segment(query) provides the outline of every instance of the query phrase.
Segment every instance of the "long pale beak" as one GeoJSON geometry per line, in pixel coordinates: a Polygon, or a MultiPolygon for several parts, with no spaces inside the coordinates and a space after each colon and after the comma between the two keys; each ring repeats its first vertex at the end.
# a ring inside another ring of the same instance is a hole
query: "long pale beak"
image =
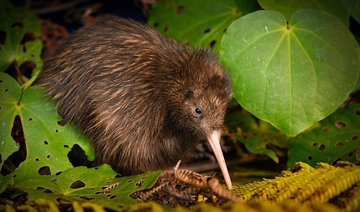
{"type": "Polygon", "coordinates": [[[227,167],[225,161],[221,148],[220,143],[220,137],[221,133],[219,130],[215,130],[208,136],[208,140],[213,151],[217,160],[223,175],[227,186],[230,191],[232,188],[232,184],[227,167]]]}

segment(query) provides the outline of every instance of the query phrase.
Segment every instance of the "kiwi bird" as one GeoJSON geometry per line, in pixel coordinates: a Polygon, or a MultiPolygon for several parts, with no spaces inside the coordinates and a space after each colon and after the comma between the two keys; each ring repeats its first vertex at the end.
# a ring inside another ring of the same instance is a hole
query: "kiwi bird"
{"type": "Polygon", "coordinates": [[[58,112],[65,122],[73,121],[90,139],[95,149],[97,158],[102,162],[110,164],[115,170],[125,174],[135,174],[150,170],[154,170],[173,166],[180,159],[187,157],[192,151],[197,143],[204,140],[208,141],[215,155],[229,189],[231,189],[231,182],[219,142],[227,106],[231,98],[231,87],[228,75],[226,71],[209,51],[195,48],[180,44],[173,40],[162,36],[156,31],[144,25],[134,21],[111,16],[105,16],[97,19],[93,25],[82,28],[66,39],[44,63],[44,68],[37,81],[41,85],[45,86],[50,97],[55,100],[58,112]]]}

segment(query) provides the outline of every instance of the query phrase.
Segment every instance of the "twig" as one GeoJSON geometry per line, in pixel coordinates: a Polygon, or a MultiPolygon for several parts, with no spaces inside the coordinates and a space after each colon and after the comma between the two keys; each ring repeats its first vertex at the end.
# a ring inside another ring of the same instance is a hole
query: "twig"
{"type": "Polygon", "coordinates": [[[66,10],[70,8],[76,6],[74,5],[80,4],[82,3],[92,1],[90,0],[75,0],[70,2],[56,5],[43,8],[35,9],[32,10],[33,13],[37,15],[41,15],[49,13],[56,12],[63,10],[66,10]]]}

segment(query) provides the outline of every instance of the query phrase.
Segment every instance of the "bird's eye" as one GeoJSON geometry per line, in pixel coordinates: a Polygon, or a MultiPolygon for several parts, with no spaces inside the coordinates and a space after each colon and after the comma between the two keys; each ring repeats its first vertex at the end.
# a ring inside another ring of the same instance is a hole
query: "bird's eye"
{"type": "Polygon", "coordinates": [[[195,109],[195,113],[199,115],[201,115],[202,112],[200,108],[196,107],[195,109]]]}

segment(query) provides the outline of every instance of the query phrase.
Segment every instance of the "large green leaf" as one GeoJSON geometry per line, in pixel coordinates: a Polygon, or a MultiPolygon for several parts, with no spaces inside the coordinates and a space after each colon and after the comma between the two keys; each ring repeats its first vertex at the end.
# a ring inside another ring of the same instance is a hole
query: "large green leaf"
{"type": "Polygon", "coordinates": [[[331,163],[337,160],[344,160],[352,162],[356,162],[356,151],[359,151],[360,145],[360,104],[356,104],[352,105],[348,105],[344,108],[340,109],[330,116],[322,121],[320,123],[316,128],[308,132],[301,134],[290,140],[290,149],[288,153],[288,168],[298,161],[302,161],[312,165],[316,165],[316,163],[321,162],[331,163]]]}
{"type": "Polygon", "coordinates": [[[16,144],[11,135],[11,130],[16,114],[20,117],[24,134],[27,155],[25,160],[15,172],[16,178],[22,178],[26,179],[27,176],[38,175],[38,170],[42,167],[49,166],[51,173],[55,173],[72,167],[67,155],[73,145],[77,144],[83,149],[91,160],[95,157],[93,149],[90,144],[89,140],[78,130],[70,124],[62,126],[57,123],[62,119],[56,113],[54,102],[46,98],[45,89],[41,87],[31,87],[21,94],[21,90],[17,82],[8,75],[4,73],[0,73],[0,86],[1,92],[0,109],[0,116],[2,120],[1,140],[2,148],[1,149],[2,161],[6,160],[9,155],[17,150],[16,144]]]}
{"type": "Polygon", "coordinates": [[[40,175],[30,176],[25,180],[15,182],[15,187],[29,193],[29,201],[41,198],[55,202],[60,199],[62,201],[93,202],[99,205],[115,210],[119,210],[125,206],[137,202],[129,196],[129,195],[138,190],[150,188],[156,181],[157,177],[161,174],[161,171],[149,172],[137,176],[121,177],[116,177],[117,173],[113,171],[109,165],[104,164],[96,168],[77,167],[68,169],[57,175],[40,175]]]}
{"type": "Polygon", "coordinates": [[[36,86],[34,87],[30,87],[23,95],[20,106],[19,114],[22,121],[27,149],[27,160],[21,165],[17,171],[29,174],[33,171],[33,174],[37,173],[37,170],[44,166],[49,166],[52,173],[55,173],[72,167],[67,155],[71,149],[73,145],[77,144],[89,155],[92,160],[95,156],[89,140],[75,127],[69,123],[64,126],[59,125],[58,122],[62,119],[56,114],[54,102],[47,100],[44,88],[36,86]]]}
{"type": "Polygon", "coordinates": [[[358,0],[341,0],[341,1],[346,8],[347,8],[349,12],[358,23],[360,23],[360,1],[358,0]]]}
{"type": "Polygon", "coordinates": [[[305,9],[314,9],[324,11],[334,15],[341,20],[344,24],[349,25],[349,13],[339,0],[300,0],[302,1],[296,0],[258,0],[259,4],[266,10],[274,10],[280,12],[284,15],[288,21],[292,15],[298,10],[305,9]]]}
{"type": "Polygon", "coordinates": [[[221,43],[220,58],[228,69],[231,77],[234,97],[245,109],[259,118],[269,122],[289,136],[295,136],[335,111],[345,100],[353,88],[359,75],[359,68],[358,44],[345,25],[333,16],[321,11],[309,10],[300,10],[293,15],[287,24],[286,19],[280,13],[273,11],[260,11],[244,16],[233,23],[224,36],[221,43]]]}
{"type": "Polygon", "coordinates": [[[5,41],[4,44],[0,44],[0,71],[5,71],[14,61],[19,68],[24,62],[30,61],[35,62],[36,66],[33,71],[33,76],[23,87],[27,87],[34,81],[41,70],[43,64],[41,57],[42,43],[40,39],[41,33],[41,27],[38,18],[25,8],[17,8],[11,5],[11,3],[7,0],[0,0],[0,32],[4,33],[5,37],[5,41]],[[28,40],[23,40],[26,35],[28,40]]]}
{"type": "Polygon", "coordinates": [[[187,42],[198,47],[208,48],[210,46],[215,48],[220,41],[223,35],[229,25],[239,17],[254,11],[258,8],[257,2],[254,0],[224,0],[220,1],[216,0],[188,0],[176,1],[168,0],[166,1],[158,1],[154,4],[148,21],[148,25],[155,28],[167,37],[171,37],[183,43],[187,42]]]}
{"type": "Polygon", "coordinates": [[[21,93],[20,87],[17,82],[16,82],[8,75],[0,73],[0,129],[0,168],[6,159],[14,152],[18,151],[19,146],[11,136],[11,130],[13,126],[13,123],[18,112],[18,107],[17,103],[19,102],[21,93]]]}

